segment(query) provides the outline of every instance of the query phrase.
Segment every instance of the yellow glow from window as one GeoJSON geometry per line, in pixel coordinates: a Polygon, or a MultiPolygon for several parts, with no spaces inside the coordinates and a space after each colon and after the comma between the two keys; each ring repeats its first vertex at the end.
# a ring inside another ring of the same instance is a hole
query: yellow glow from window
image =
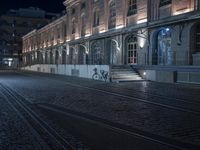
{"type": "Polygon", "coordinates": [[[106,30],[103,30],[99,31],[99,33],[103,33],[107,31],[106,30]]]}
{"type": "Polygon", "coordinates": [[[178,15],[186,13],[192,11],[191,9],[187,8],[186,9],[180,10],[179,10],[173,13],[175,14],[172,15],[178,15]]]}
{"type": "Polygon", "coordinates": [[[144,23],[147,22],[147,19],[140,19],[142,20],[138,20],[137,23],[138,24],[144,23]]]}
{"type": "Polygon", "coordinates": [[[124,25],[120,25],[115,27],[117,28],[115,29],[119,29],[124,27],[124,25]]]}
{"type": "Polygon", "coordinates": [[[85,37],[87,37],[91,36],[91,34],[86,34],[85,37]]]}

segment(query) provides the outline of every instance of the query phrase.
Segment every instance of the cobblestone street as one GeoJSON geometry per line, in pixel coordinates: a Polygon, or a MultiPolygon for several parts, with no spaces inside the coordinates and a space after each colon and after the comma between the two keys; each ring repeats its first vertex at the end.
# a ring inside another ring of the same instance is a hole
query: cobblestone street
{"type": "MultiPolygon", "coordinates": [[[[85,79],[38,73],[11,71],[13,72],[0,72],[0,83],[10,88],[30,102],[31,102],[31,105],[37,105],[40,109],[45,108],[59,109],[67,112],[68,111],[81,116],[103,122],[149,138],[161,141],[160,143],[169,143],[168,148],[163,149],[187,149],[190,150],[200,148],[200,85],[184,84],[168,84],[144,81],[136,82],[112,83],[106,83],[85,79]],[[174,148],[169,145],[176,145],[174,148]]],[[[27,126],[22,123],[16,113],[1,92],[0,97],[0,149],[44,149],[44,147],[36,148],[37,141],[32,135],[27,126]]],[[[84,137],[83,134],[74,136],[79,138],[77,143],[85,143],[89,149],[96,149],[98,144],[93,145],[86,140],[91,138],[84,137]]],[[[145,148],[140,144],[142,149],[154,150],[156,149],[151,147],[145,148]]],[[[70,118],[64,126],[70,125],[70,118]]],[[[56,115],[52,114],[51,118],[53,121],[56,115]]],[[[126,147],[123,149],[133,149],[133,147],[126,147]]],[[[162,146],[158,146],[160,149],[164,148],[162,146]]],[[[77,130],[72,127],[70,130],[77,130]]],[[[78,124],[83,125],[79,121],[78,124]]],[[[107,147],[103,147],[103,149],[107,149],[107,147]]]]}

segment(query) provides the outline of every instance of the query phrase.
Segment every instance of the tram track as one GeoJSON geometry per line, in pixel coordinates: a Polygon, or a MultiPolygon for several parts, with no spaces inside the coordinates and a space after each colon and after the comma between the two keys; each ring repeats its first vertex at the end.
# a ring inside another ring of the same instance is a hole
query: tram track
{"type": "Polygon", "coordinates": [[[94,88],[83,86],[77,84],[65,83],[68,85],[82,88],[91,90],[100,92],[111,95],[119,97],[124,98],[131,100],[147,103],[152,105],[159,106],[165,108],[179,111],[186,112],[194,114],[200,114],[200,111],[193,110],[187,109],[181,107],[175,106],[164,104],[157,102],[150,101],[146,99],[132,96],[125,95],[114,92],[112,92],[96,88],[94,88]]]}
{"type": "MultiPolygon", "coordinates": [[[[182,146],[174,144],[171,144],[167,142],[150,137],[142,134],[138,134],[137,132],[125,130],[100,121],[96,121],[95,119],[89,119],[90,122],[94,122],[97,124],[109,129],[117,132],[121,132],[126,133],[130,135],[139,137],[145,139],[145,140],[157,143],[162,144],[175,149],[186,150],[186,149],[190,150],[197,149],[199,148],[186,148],[182,146]]],[[[136,99],[130,96],[122,95],[117,93],[111,92],[109,92],[105,90],[95,88],[95,89],[88,86],[83,86],[79,84],[75,84],[68,82],[64,81],[66,85],[75,87],[87,89],[99,92],[104,92],[102,93],[113,95],[119,97],[123,97],[123,98],[135,100],[136,99]]],[[[46,104],[42,104],[43,105],[42,107],[46,109],[48,109],[52,111],[61,113],[62,114],[66,114],[66,112],[64,111],[59,110],[61,109],[57,109],[50,107],[46,106],[46,104]]],[[[70,116],[81,119],[85,120],[89,120],[88,119],[87,117],[83,117],[79,115],[74,114],[70,112],[67,112],[67,115],[70,116]]],[[[170,109],[176,110],[184,112],[189,112],[187,111],[189,110],[182,109],[175,107],[163,106],[159,104],[160,107],[161,106],[170,109]]],[[[199,114],[199,112],[193,111],[189,111],[191,113],[195,114],[199,114]]],[[[143,100],[138,99],[137,101],[146,102],[143,100]]],[[[159,106],[158,105],[158,104],[152,103],[150,103],[150,104],[159,106]]],[[[16,89],[15,91],[14,89],[12,90],[16,92],[14,93],[18,93],[16,89]]],[[[58,80],[50,79],[57,82],[58,82],[58,80]]],[[[23,98],[23,95],[19,96],[23,98]]],[[[36,105],[40,105],[41,107],[41,104],[36,104],[36,105]]],[[[44,77],[41,77],[40,75],[40,77],[44,79],[44,77]]]]}
{"type": "Polygon", "coordinates": [[[85,114],[80,113],[65,109],[58,106],[55,106],[42,103],[37,103],[38,107],[42,109],[57,113],[66,117],[69,117],[77,119],[81,122],[83,121],[88,122],[95,125],[96,126],[100,126],[105,129],[108,129],[116,133],[119,133],[139,139],[143,139],[146,143],[146,141],[152,143],[164,146],[166,147],[166,150],[170,149],[171,150],[188,150],[189,147],[193,148],[195,150],[199,149],[197,147],[193,145],[180,142],[159,136],[154,135],[152,134],[144,133],[141,131],[139,131],[139,132],[134,129],[130,129],[130,130],[124,127],[121,127],[121,125],[111,122],[108,121],[103,119],[97,118],[96,117],[85,114]]]}
{"type": "Polygon", "coordinates": [[[0,83],[0,86],[1,92],[5,98],[5,99],[9,104],[17,113],[22,119],[22,121],[26,124],[27,124],[34,136],[37,141],[38,147],[42,147],[37,149],[43,149],[48,150],[53,149],[57,150],[58,149],[63,150],[75,150],[76,148],[67,141],[61,136],[60,137],[59,133],[55,130],[38,115],[30,106],[29,102],[24,99],[21,95],[19,95],[13,90],[9,87],[4,84],[0,83]]]}
{"type": "MultiPolygon", "coordinates": [[[[196,107],[197,112],[200,112],[200,111],[198,111],[200,107],[200,101],[195,101],[191,99],[191,101],[189,100],[177,98],[175,98],[168,96],[164,96],[150,92],[147,92],[135,89],[126,89],[125,92],[126,94],[121,94],[123,95],[129,96],[132,97],[141,99],[145,99],[149,101],[153,101],[155,102],[159,101],[161,103],[170,103],[177,107],[178,107],[178,105],[183,107],[184,105],[188,107],[190,104],[191,108],[192,106],[194,111],[196,107]]],[[[118,93],[114,91],[119,91],[120,94],[124,91],[119,89],[121,88],[110,85],[110,86],[106,88],[108,88],[108,90],[112,90],[114,93],[118,93]]],[[[102,86],[101,88],[96,88],[102,90],[102,86]]]]}
{"type": "MultiPolygon", "coordinates": [[[[167,97],[164,95],[159,94],[152,91],[139,90],[136,88],[131,89],[127,88],[125,90],[129,92],[132,92],[132,94],[136,93],[140,93],[141,95],[141,93],[145,95],[146,96],[154,96],[160,98],[162,98],[170,100],[174,100],[184,102],[193,104],[197,104],[200,105],[200,99],[199,101],[197,100],[188,101],[190,100],[183,98],[172,97],[172,96],[167,97]]],[[[110,88],[114,89],[112,88],[119,90],[119,87],[118,87],[111,85],[108,87],[110,88]]],[[[154,87],[153,89],[156,90],[160,90],[154,87]]]]}
{"type": "MultiPolygon", "coordinates": [[[[15,108],[24,119],[25,122],[28,123],[30,128],[34,131],[34,136],[41,142],[39,142],[42,147],[42,149],[48,150],[53,149],[74,150],[76,149],[66,141],[61,137],[60,137],[58,133],[47,124],[34,112],[27,106],[26,102],[22,101],[26,99],[22,97],[24,96],[16,96],[16,93],[11,88],[0,83],[0,89],[9,100],[7,98],[7,100],[12,107],[15,108]],[[56,143],[60,146],[58,147],[53,147],[52,149],[52,140],[57,142],[56,143]],[[30,119],[26,120],[28,116],[30,118],[35,122],[30,121],[30,119]],[[41,133],[40,129],[44,130],[45,133],[41,133]],[[26,114],[26,118],[23,111],[23,115],[22,113],[22,109],[26,114]],[[46,143],[47,139],[48,141],[50,136],[51,140],[46,143]],[[33,126],[37,123],[37,127],[33,126]],[[14,103],[12,102],[15,101],[14,103]]],[[[153,143],[160,145],[165,146],[167,150],[186,150],[188,149],[183,146],[189,147],[192,145],[188,144],[181,143],[177,144],[174,144],[177,142],[169,140],[171,142],[164,141],[166,140],[160,140],[151,136],[139,133],[132,130],[128,130],[119,127],[113,123],[111,123],[106,121],[98,120],[95,118],[82,115],[69,111],[65,111],[60,108],[55,108],[45,104],[41,103],[36,103],[35,105],[41,109],[53,111],[51,112],[57,112],[63,115],[78,119],[81,121],[83,120],[84,121],[95,124],[98,126],[102,126],[102,127],[117,133],[120,133],[125,134],[132,137],[136,137],[138,139],[142,139],[148,142],[153,143]]],[[[191,146],[195,148],[196,150],[196,146],[191,146]]]]}
{"type": "MultiPolygon", "coordinates": [[[[111,91],[109,91],[110,89],[107,90],[105,87],[105,89],[88,86],[75,83],[67,82],[69,81],[62,80],[63,81],[62,83],[66,85],[80,88],[89,90],[103,93],[111,95],[122,98],[124,98],[129,101],[132,100],[149,104],[160,107],[183,112],[191,113],[197,115],[199,115],[200,113],[200,111],[195,109],[194,111],[194,109],[182,107],[183,106],[182,104],[184,104],[186,106],[190,104],[194,105],[195,107],[199,105],[200,108],[200,102],[194,102],[181,99],[176,99],[175,97],[175,101],[171,101],[172,103],[173,104],[168,104],[164,103],[164,100],[173,100],[173,98],[169,97],[159,96],[155,94],[147,94],[144,93],[145,96],[152,95],[150,96],[156,97],[162,99],[162,101],[148,100],[150,99],[141,96],[137,96],[133,94],[130,95],[126,94],[119,93],[111,91]],[[174,104],[176,102],[180,102],[181,104],[179,105],[176,104],[174,107],[174,104]]],[[[60,84],[61,80],[60,79],[55,76],[52,77],[47,79],[44,73],[44,76],[40,76],[36,74],[33,75],[27,74],[33,77],[38,76],[36,77],[41,78],[46,80],[50,80],[54,81],[58,83],[59,82],[60,84]]],[[[137,93],[142,92],[140,91],[136,92],[135,93],[137,93]]],[[[132,92],[134,93],[134,91],[130,91],[132,92]]],[[[119,88],[118,91],[120,91],[119,88]]]]}

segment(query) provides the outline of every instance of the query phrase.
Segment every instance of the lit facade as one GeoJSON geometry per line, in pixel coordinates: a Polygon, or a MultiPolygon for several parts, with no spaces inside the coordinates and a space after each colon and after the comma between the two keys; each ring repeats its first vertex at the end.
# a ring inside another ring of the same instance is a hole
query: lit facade
{"type": "Polygon", "coordinates": [[[200,22],[198,22],[200,13],[199,8],[200,0],[67,0],[63,3],[66,7],[67,13],[63,16],[44,27],[38,30],[34,30],[23,37],[23,59],[24,65],[46,64],[91,65],[131,65],[140,72],[145,71],[146,78],[150,80],[169,82],[200,82],[200,72],[197,71],[200,65],[200,22]]]}

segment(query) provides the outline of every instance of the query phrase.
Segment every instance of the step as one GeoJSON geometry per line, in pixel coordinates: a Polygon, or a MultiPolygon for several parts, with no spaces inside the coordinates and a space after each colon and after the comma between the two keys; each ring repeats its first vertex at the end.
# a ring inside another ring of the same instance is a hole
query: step
{"type": "Polygon", "coordinates": [[[122,71],[117,71],[119,72],[111,72],[111,74],[131,74],[135,75],[133,74],[138,75],[138,73],[131,71],[124,71],[126,72],[122,71]]]}
{"type": "Polygon", "coordinates": [[[142,78],[138,75],[112,75],[112,78],[133,78],[136,77],[134,78],[138,77],[142,78]]]}
{"type": "Polygon", "coordinates": [[[127,69],[129,68],[125,68],[123,69],[112,69],[112,71],[128,71],[132,70],[133,71],[131,68],[127,69]]]}
{"type": "Polygon", "coordinates": [[[111,79],[135,79],[133,80],[138,79],[142,79],[142,78],[138,76],[136,77],[114,77],[111,79]]]}
{"type": "Polygon", "coordinates": [[[121,65],[123,66],[112,66],[111,74],[112,80],[112,82],[125,82],[136,81],[140,81],[144,80],[138,75],[138,73],[133,70],[130,66],[124,65],[125,66],[121,65]]]}
{"type": "Polygon", "coordinates": [[[131,66],[125,65],[121,65],[117,66],[113,66],[110,68],[131,68],[131,66]]]}
{"type": "Polygon", "coordinates": [[[138,80],[132,79],[113,79],[112,82],[118,82],[116,83],[123,82],[129,82],[140,81],[144,81],[144,79],[138,79],[140,80],[136,79],[138,80]]]}

